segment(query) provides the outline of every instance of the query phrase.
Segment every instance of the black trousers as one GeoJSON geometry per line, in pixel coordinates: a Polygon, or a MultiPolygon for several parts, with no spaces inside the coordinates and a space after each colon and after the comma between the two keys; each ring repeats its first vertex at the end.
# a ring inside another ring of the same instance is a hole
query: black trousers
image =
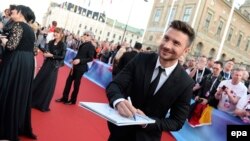
{"type": "Polygon", "coordinates": [[[71,69],[71,70],[68,77],[66,81],[66,83],[63,93],[63,98],[61,98],[65,101],[67,101],[69,97],[69,93],[71,88],[72,83],[74,80],[74,87],[73,91],[71,95],[70,101],[74,103],[77,101],[77,97],[79,90],[82,76],[85,71],[75,69],[71,69]]]}

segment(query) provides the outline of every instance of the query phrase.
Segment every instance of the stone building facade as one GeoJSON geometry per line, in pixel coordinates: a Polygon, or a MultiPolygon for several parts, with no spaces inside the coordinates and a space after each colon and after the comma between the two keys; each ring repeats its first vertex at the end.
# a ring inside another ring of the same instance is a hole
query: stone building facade
{"type": "MultiPolygon", "coordinates": [[[[173,20],[182,20],[187,22],[192,25],[196,32],[196,38],[193,44],[191,49],[190,56],[194,56],[205,55],[209,57],[216,57],[218,52],[219,47],[221,43],[224,32],[231,8],[233,0],[200,0],[200,6],[199,4],[199,0],[175,0],[171,13],[170,11],[173,0],[154,0],[154,3],[151,14],[143,41],[144,45],[149,46],[156,48],[158,46],[162,36],[168,17],[170,22],[173,20]]],[[[239,8],[235,8],[233,15],[225,40],[222,52],[220,56],[220,60],[226,60],[234,58],[237,63],[241,65],[250,65],[250,0],[246,0],[244,4],[239,8]]]]}
{"type": "Polygon", "coordinates": [[[56,3],[51,3],[50,7],[48,8],[48,12],[44,18],[44,22],[43,25],[47,27],[53,22],[51,21],[57,21],[58,25],[58,27],[61,27],[75,34],[80,36],[85,30],[89,30],[91,31],[95,34],[95,38],[98,40],[102,40],[111,41],[114,43],[120,43],[124,41],[132,46],[137,42],[141,42],[142,40],[143,29],[139,29],[126,25],[118,21],[116,21],[112,19],[103,17],[103,15],[99,16],[98,17],[98,12],[91,11],[89,10],[70,3],[67,3],[66,7],[58,4],[56,3]],[[125,30],[125,26],[126,28],[126,33],[125,30]],[[106,22],[104,21],[107,20],[106,22]]]}

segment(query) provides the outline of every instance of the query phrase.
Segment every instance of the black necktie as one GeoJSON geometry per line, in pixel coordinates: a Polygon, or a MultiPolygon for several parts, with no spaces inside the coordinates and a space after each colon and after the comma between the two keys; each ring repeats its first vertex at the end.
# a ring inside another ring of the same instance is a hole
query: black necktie
{"type": "Polygon", "coordinates": [[[165,69],[164,69],[159,66],[159,68],[158,66],[159,71],[156,78],[152,81],[149,87],[149,95],[153,96],[159,82],[161,74],[165,69]]]}

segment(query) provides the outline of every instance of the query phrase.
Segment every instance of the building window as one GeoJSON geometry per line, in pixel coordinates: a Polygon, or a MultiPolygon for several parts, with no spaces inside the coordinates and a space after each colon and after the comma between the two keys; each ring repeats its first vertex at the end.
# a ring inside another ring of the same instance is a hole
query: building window
{"type": "Polygon", "coordinates": [[[116,34],[113,34],[113,38],[117,37],[116,36],[116,34]]]}
{"type": "Polygon", "coordinates": [[[189,22],[190,17],[192,13],[192,8],[190,7],[186,7],[184,11],[183,20],[183,21],[188,22],[189,22]]]}
{"type": "Polygon", "coordinates": [[[80,34],[80,30],[78,30],[77,33],[78,36],[80,34]]]}
{"type": "Polygon", "coordinates": [[[240,34],[236,45],[238,47],[240,47],[241,40],[242,38],[242,34],[240,34]]]}
{"type": "Polygon", "coordinates": [[[152,41],[153,40],[153,36],[152,35],[149,37],[149,41],[152,41]]]}
{"type": "Polygon", "coordinates": [[[203,43],[199,42],[197,45],[197,47],[195,49],[194,56],[198,57],[199,56],[201,55],[203,47],[203,43]]]}
{"type": "MultiPolygon", "coordinates": [[[[169,24],[174,20],[176,12],[176,8],[175,6],[172,10],[169,20],[169,24]]],[[[167,22],[169,14],[170,14],[170,7],[168,10],[168,15],[166,17],[166,22],[167,22]]]]}
{"type": "Polygon", "coordinates": [[[226,54],[224,52],[221,56],[221,59],[220,59],[223,63],[226,59],[226,54]]]}
{"type": "Polygon", "coordinates": [[[154,22],[158,22],[160,19],[161,13],[161,9],[156,9],[156,11],[154,17],[154,22]]]}
{"type": "Polygon", "coordinates": [[[79,28],[81,28],[82,24],[79,24],[79,28]]]}
{"type": "Polygon", "coordinates": [[[245,51],[248,51],[248,49],[250,46],[250,38],[247,42],[246,46],[245,51]]]}
{"type": "Polygon", "coordinates": [[[233,28],[230,28],[229,31],[227,39],[228,42],[230,42],[233,34],[233,28]]]}
{"type": "Polygon", "coordinates": [[[220,20],[219,25],[217,29],[216,35],[220,36],[223,26],[223,21],[221,21],[220,20]]]}
{"type": "Polygon", "coordinates": [[[121,36],[119,36],[119,40],[121,40],[121,36]]]}
{"type": "Polygon", "coordinates": [[[99,31],[96,29],[95,32],[96,33],[99,31]]]}
{"type": "Polygon", "coordinates": [[[83,28],[86,29],[87,29],[87,25],[83,28]]]}
{"type": "Polygon", "coordinates": [[[90,31],[92,31],[92,27],[90,27],[90,31]]]}
{"type": "Polygon", "coordinates": [[[110,34],[110,32],[108,32],[107,35],[108,37],[110,34]]]}
{"type": "Polygon", "coordinates": [[[212,15],[213,14],[209,13],[208,14],[205,21],[205,29],[208,30],[212,17],[212,15]]]}
{"type": "Polygon", "coordinates": [[[213,47],[209,52],[209,57],[214,57],[215,55],[215,49],[213,47]]]}
{"type": "Polygon", "coordinates": [[[98,40],[100,40],[100,36],[99,35],[98,40]]]}
{"type": "Polygon", "coordinates": [[[102,31],[98,32],[101,34],[102,34],[102,31]]]}

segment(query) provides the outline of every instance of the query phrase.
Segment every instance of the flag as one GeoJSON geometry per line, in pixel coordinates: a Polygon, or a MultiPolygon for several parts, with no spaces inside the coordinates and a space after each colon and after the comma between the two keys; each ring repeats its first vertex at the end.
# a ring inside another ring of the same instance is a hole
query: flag
{"type": "Polygon", "coordinates": [[[194,128],[195,127],[203,126],[206,125],[210,125],[212,121],[212,110],[213,108],[211,106],[200,103],[193,103],[191,107],[193,108],[188,119],[188,122],[190,126],[194,128]]]}

